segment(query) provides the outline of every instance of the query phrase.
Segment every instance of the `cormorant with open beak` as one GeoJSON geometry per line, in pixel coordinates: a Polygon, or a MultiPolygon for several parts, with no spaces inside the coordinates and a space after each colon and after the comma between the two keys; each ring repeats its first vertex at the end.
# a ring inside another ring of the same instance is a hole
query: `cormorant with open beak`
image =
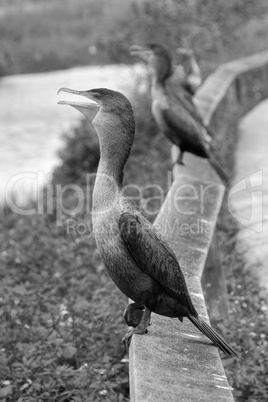
{"type": "Polygon", "coordinates": [[[228,178],[222,167],[213,155],[211,149],[211,137],[208,129],[203,122],[201,117],[191,99],[190,95],[185,96],[185,90],[179,85],[176,86],[176,91],[172,87],[169,81],[173,73],[173,65],[170,51],[161,45],[157,44],[150,44],[142,46],[131,46],[131,54],[139,56],[148,63],[151,68],[153,73],[151,90],[152,94],[152,113],[160,129],[167,137],[172,142],[179,147],[180,151],[179,157],[177,162],[183,165],[183,156],[184,152],[189,152],[200,157],[207,158],[224,183],[228,184],[228,178]]]}
{"type": "Polygon", "coordinates": [[[135,128],[135,121],[131,105],[127,98],[121,93],[106,89],[94,89],[86,91],[79,91],[63,88],[58,92],[68,92],[72,94],[81,95],[93,101],[93,103],[62,101],[58,103],[71,105],[85,115],[95,128],[100,144],[100,159],[93,194],[93,207],[92,216],[94,232],[98,249],[110,276],[114,282],[123,293],[135,302],[125,312],[126,319],[131,322],[131,312],[144,310],[141,320],[135,328],[128,331],[124,338],[124,342],[128,347],[133,334],[144,334],[150,322],[151,311],[164,316],[178,318],[182,321],[183,317],[187,317],[195,326],[226,354],[238,357],[237,353],[199,316],[193,304],[185,282],[184,276],[176,256],[164,238],[158,234],[154,227],[139,213],[128,199],[122,195],[124,166],[129,156],[134,138],[135,128]]]}

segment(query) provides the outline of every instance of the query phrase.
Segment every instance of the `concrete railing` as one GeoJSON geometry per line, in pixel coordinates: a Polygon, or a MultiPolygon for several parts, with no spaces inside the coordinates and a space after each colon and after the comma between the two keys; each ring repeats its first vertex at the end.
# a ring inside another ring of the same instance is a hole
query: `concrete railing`
{"type": "MultiPolygon", "coordinates": [[[[232,393],[227,381],[218,350],[185,318],[183,324],[178,320],[152,314],[152,325],[145,336],[134,335],[130,346],[130,402],[217,401],[233,401],[232,393]]],[[[185,154],[185,166],[175,166],[173,171],[174,179],[173,183],[155,223],[170,244],[177,256],[183,269],[188,287],[197,310],[202,317],[208,317],[201,280],[204,290],[208,281],[214,285],[207,288],[209,298],[216,309],[208,309],[211,313],[227,314],[228,308],[224,277],[219,256],[215,229],[224,194],[224,187],[206,160],[185,154]]],[[[196,95],[195,100],[204,120],[214,134],[213,142],[223,158],[229,151],[225,144],[230,144],[230,137],[235,135],[233,128],[237,123],[239,118],[268,94],[268,51],[259,54],[222,65],[204,83],[196,95]]],[[[177,149],[173,146],[172,155],[176,159],[177,149]]]]}

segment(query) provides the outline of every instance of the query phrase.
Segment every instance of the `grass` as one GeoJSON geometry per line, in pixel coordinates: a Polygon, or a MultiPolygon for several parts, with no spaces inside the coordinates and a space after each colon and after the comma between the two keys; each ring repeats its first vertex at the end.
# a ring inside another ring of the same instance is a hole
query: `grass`
{"type": "Polygon", "coordinates": [[[259,280],[252,272],[256,267],[249,266],[242,256],[237,252],[236,243],[236,233],[237,229],[236,224],[229,215],[225,214],[224,218],[228,228],[222,234],[222,249],[224,266],[227,277],[227,283],[229,295],[230,313],[229,319],[218,325],[218,329],[224,334],[228,331],[229,336],[232,340],[243,352],[243,362],[225,359],[223,363],[229,383],[234,389],[233,394],[237,402],[263,402],[267,400],[268,384],[267,376],[268,368],[268,363],[267,352],[268,340],[267,321],[268,317],[267,296],[267,290],[261,287],[259,280]]]}
{"type": "Polygon", "coordinates": [[[19,217],[8,211],[1,226],[1,333],[1,343],[0,376],[1,380],[0,401],[96,401],[103,400],[126,401],[128,393],[128,367],[124,349],[120,341],[125,329],[122,317],[122,309],[126,301],[107,276],[98,254],[92,237],[66,235],[66,228],[56,226],[55,220],[48,216],[19,217]],[[107,394],[109,399],[102,398],[107,394]]]}

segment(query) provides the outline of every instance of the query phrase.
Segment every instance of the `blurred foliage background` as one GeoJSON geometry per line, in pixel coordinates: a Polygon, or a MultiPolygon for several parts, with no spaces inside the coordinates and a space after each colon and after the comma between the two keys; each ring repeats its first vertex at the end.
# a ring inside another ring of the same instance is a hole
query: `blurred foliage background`
{"type": "MultiPolygon", "coordinates": [[[[122,315],[126,299],[117,289],[107,275],[98,253],[90,227],[90,214],[85,210],[71,217],[80,231],[67,233],[67,220],[70,216],[63,216],[63,226],[57,226],[57,210],[56,185],[75,183],[85,187],[87,173],[96,171],[99,155],[98,141],[93,128],[83,120],[80,126],[65,135],[65,146],[59,153],[61,164],[53,173],[53,180],[44,191],[45,198],[49,191],[54,195],[54,209],[52,214],[20,216],[7,209],[1,213],[0,228],[0,402],[18,401],[23,402],[49,401],[65,402],[102,401],[125,402],[129,400],[127,356],[120,340],[126,330],[122,315]]],[[[205,76],[214,70],[219,63],[266,49],[268,32],[268,0],[180,0],[51,0],[0,0],[0,75],[40,72],[87,64],[132,63],[128,53],[129,45],[137,43],[160,42],[174,50],[177,46],[190,47],[195,50],[205,76]]],[[[223,259],[227,277],[231,313],[228,320],[214,323],[236,349],[243,349],[244,363],[224,358],[223,362],[237,402],[265,401],[268,392],[267,327],[267,294],[263,292],[252,272],[236,249],[236,224],[227,210],[223,210],[219,222],[223,259]]],[[[171,168],[169,152],[170,145],[158,130],[151,115],[149,98],[136,94],[132,100],[137,123],[135,142],[126,168],[125,183],[138,185],[143,188],[152,183],[159,185],[166,193],[168,189],[167,173],[171,168]]],[[[231,177],[234,164],[233,155],[228,152],[228,159],[222,146],[220,161],[231,177]]],[[[76,206],[77,200],[73,194],[66,192],[63,201],[66,207],[76,206]]],[[[224,147],[234,147],[235,128],[232,122],[226,121],[233,133],[224,147]]],[[[144,199],[139,201],[140,209],[147,199],[155,195],[152,189],[148,188],[143,191],[144,199]]],[[[153,221],[155,213],[147,217],[153,221]]]]}
{"type": "Polygon", "coordinates": [[[181,46],[192,47],[196,52],[199,59],[217,63],[265,49],[268,30],[268,13],[266,0],[225,0],[159,0],[155,1],[149,0],[75,0],[0,0],[0,74],[4,75],[8,74],[46,71],[70,67],[74,65],[129,62],[128,47],[134,43],[159,42],[167,45],[172,49],[181,46]],[[89,58],[88,49],[91,45],[91,55],[89,58]]]}

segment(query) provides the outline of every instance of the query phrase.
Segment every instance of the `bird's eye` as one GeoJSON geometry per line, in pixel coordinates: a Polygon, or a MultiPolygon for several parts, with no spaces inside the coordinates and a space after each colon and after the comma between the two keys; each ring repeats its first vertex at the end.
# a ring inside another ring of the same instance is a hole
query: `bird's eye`
{"type": "Polygon", "coordinates": [[[92,92],[92,96],[93,94],[94,98],[99,99],[100,98],[100,94],[97,92],[92,92]]]}

